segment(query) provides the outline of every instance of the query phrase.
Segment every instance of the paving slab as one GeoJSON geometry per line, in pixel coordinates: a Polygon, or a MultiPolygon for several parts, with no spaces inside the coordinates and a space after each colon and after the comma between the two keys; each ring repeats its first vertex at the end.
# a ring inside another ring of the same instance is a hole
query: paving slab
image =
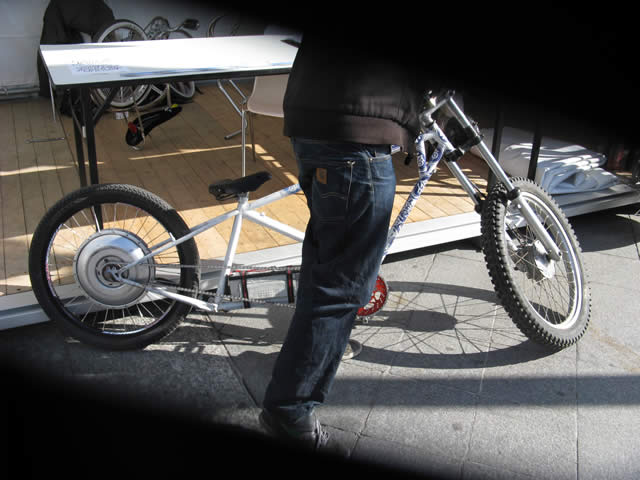
{"type": "Polygon", "coordinates": [[[497,298],[491,287],[485,265],[477,251],[458,249],[451,254],[439,253],[433,262],[433,266],[422,283],[411,285],[398,279],[398,284],[406,290],[412,289],[418,292],[412,299],[410,316],[401,339],[394,344],[387,347],[387,351],[396,353],[391,360],[391,372],[395,375],[414,377],[441,383],[471,392],[478,392],[482,374],[487,358],[497,306],[497,298]]]}
{"type": "Polygon", "coordinates": [[[442,455],[429,455],[422,449],[395,442],[385,440],[380,438],[363,435],[359,438],[358,443],[353,453],[354,460],[377,466],[415,475],[437,478],[459,478],[462,470],[462,460],[442,455]]]}
{"type": "Polygon", "coordinates": [[[560,405],[546,406],[509,404],[503,401],[484,397],[481,408],[477,409],[468,456],[468,460],[504,470],[530,475],[536,478],[561,479],[577,479],[576,417],[575,405],[560,405]]]}
{"type": "Polygon", "coordinates": [[[380,381],[378,399],[367,420],[363,435],[420,449],[426,457],[438,458],[443,457],[463,459],[466,454],[475,416],[475,396],[457,389],[445,387],[435,383],[387,374],[380,381]]]}
{"type": "MultiPolygon", "coordinates": [[[[476,242],[466,241],[390,256],[381,269],[391,291],[385,308],[366,322],[358,322],[351,336],[364,346],[360,355],[341,364],[327,403],[317,409],[332,434],[350,448],[355,468],[396,468],[405,473],[460,479],[640,479],[640,440],[640,329],[640,219],[629,208],[575,217],[571,220],[583,246],[592,289],[592,321],[586,335],[575,345],[556,353],[525,338],[499,304],[476,242]]],[[[180,328],[158,343],[136,352],[109,352],[95,349],[66,338],[50,322],[0,332],[1,360],[28,367],[27,372],[100,393],[97,398],[135,409],[135,416],[156,413],[144,427],[161,439],[155,430],[184,412],[199,425],[232,426],[263,436],[257,418],[266,387],[294,310],[275,306],[208,315],[191,313],[180,328]]],[[[38,423],[57,414],[47,403],[32,399],[25,416],[38,423]]],[[[170,440],[172,448],[188,452],[186,443],[194,429],[191,424],[170,440]]],[[[225,432],[199,443],[208,462],[215,456],[209,442],[232,442],[225,432]]],[[[271,456],[263,468],[282,469],[292,452],[275,449],[284,456],[271,456]]],[[[78,431],[71,429],[73,416],[57,419],[55,428],[70,422],[70,438],[75,439],[78,431]]],[[[248,442],[244,448],[264,452],[278,444],[270,440],[257,450],[248,442]]],[[[42,447],[59,433],[54,430],[39,441],[42,447]]],[[[95,428],[100,417],[92,416],[87,426],[95,428]]],[[[135,428],[122,440],[135,442],[135,428]]],[[[93,402],[85,405],[94,416],[93,402]]],[[[35,425],[26,437],[32,440],[35,425]]]]}

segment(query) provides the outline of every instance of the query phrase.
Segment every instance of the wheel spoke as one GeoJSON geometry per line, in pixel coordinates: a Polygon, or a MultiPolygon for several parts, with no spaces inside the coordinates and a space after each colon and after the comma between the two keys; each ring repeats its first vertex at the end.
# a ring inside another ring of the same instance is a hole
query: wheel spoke
{"type": "Polygon", "coordinates": [[[71,193],[45,214],[31,241],[30,275],[32,287],[43,309],[51,319],[64,325],[77,339],[102,347],[131,349],[145,346],[170,332],[188,310],[188,305],[149,291],[155,286],[185,295],[193,295],[197,288],[196,271],[182,266],[196,264],[198,256],[195,242],[191,239],[168,248],[154,259],[149,243],[162,238],[177,238],[189,229],[183,220],[158,197],[137,187],[126,185],[111,184],[94,186],[71,193]],[[123,265],[132,266],[120,273],[123,265]]]}
{"type": "Polygon", "coordinates": [[[565,215],[553,199],[542,189],[529,179],[513,179],[513,184],[519,189],[522,200],[526,202],[544,230],[560,250],[562,258],[557,261],[552,259],[532,228],[520,213],[515,201],[508,200],[507,188],[501,184],[494,186],[487,197],[482,217],[483,248],[492,279],[502,303],[514,322],[527,337],[540,343],[562,348],[572,344],[579,339],[587,328],[590,312],[590,295],[583,271],[581,253],[577,240],[565,215]]]}
{"type": "MultiPolygon", "coordinates": [[[[529,303],[545,321],[554,325],[561,324],[566,321],[572,321],[568,317],[574,309],[575,297],[572,293],[575,288],[574,272],[575,266],[571,264],[571,254],[559,226],[551,213],[537,198],[527,196],[527,200],[538,217],[544,228],[559,246],[563,254],[563,260],[552,264],[554,269],[551,278],[545,278],[537,261],[550,263],[554,262],[546,257],[533,261],[536,254],[534,246],[537,239],[529,225],[521,229],[508,230],[508,234],[519,250],[511,254],[514,274],[527,298],[529,303]]],[[[506,227],[517,222],[513,221],[506,221],[506,227]]]]}
{"type": "MultiPolygon", "coordinates": [[[[64,290],[57,291],[70,283],[76,285],[77,292],[59,302],[68,315],[87,327],[98,329],[102,334],[134,332],[149,327],[164,317],[172,308],[175,302],[146,293],[144,289],[111,282],[112,286],[107,288],[108,280],[105,269],[113,257],[119,264],[133,260],[125,258],[129,251],[148,252],[148,246],[162,237],[172,236],[154,216],[140,208],[123,202],[116,202],[95,205],[72,214],[63,222],[50,242],[48,260],[46,269],[50,287],[54,296],[61,299],[65,297],[64,290]],[[112,297],[111,292],[114,288],[123,292],[123,304],[118,306],[118,296],[112,297]],[[103,229],[99,229],[98,211],[102,212],[103,218],[108,220],[103,229]],[[86,259],[79,251],[82,244],[89,252],[86,259]],[[91,263],[94,256],[104,257],[104,261],[91,263]],[[98,297],[91,299],[92,293],[98,297]]],[[[176,288],[180,285],[181,277],[180,268],[174,265],[181,263],[177,247],[173,247],[131,273],[133,279],[144,286],[156,284],[156,279],[163,279],[159,286],[176,288]]]]}

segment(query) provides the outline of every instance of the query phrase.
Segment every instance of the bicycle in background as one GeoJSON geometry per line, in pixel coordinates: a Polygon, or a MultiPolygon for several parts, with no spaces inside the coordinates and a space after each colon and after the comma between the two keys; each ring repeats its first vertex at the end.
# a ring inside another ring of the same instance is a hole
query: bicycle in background
{"type": "MultiPolygon", "coordinates": [[[[142,111],[148,111],[161,105],[169,107],[174,103],[183,103],[190,100],[196,92],[195,83],[191,82],[176,82],[155,85],[151,84],[144,84],[132,86],[120,87],[110,101],[110,108],[114,111],[128,111],[136,108],[142,111]]],[[[174,38],[193,38],[190,32],[199,29],[198,19],[186,19],[177,26],[172,27],[167,19],[157,15],[147,25],[144,29],[131,20],[119,19],[107,25],[94,35],[92,39],[94,43],[131,41],[162,40],[174,38]]],[[[111,92],[110,88],[97,88],[92,90],[92,96],[94,103],[101,105],[107,101],[111,92]]]]}

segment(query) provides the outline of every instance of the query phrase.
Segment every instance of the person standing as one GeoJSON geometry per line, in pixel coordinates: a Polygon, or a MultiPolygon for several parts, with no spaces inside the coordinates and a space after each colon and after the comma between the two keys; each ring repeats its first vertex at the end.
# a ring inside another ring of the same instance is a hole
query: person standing
{"type": "Polygon", "coordinates": [[[388,232],[396,185],[391,152],[410,148],[418,132],[418,114],[422,105],[423,83],[402,63],[395,63],[380,54],[381,41],[369,35],[348,38],[334,35],[331,39],[305,32],[290,75],[284,99],[284,135],[290,137],[299,168],[299,181],[311,213],[303,243],[296,309],[265,394],[260,422],[268,432],[280,438],[318,449],[327,449],[345,455],[345,451],[331,439],[315,415],[314,408],[324,402],[330,390],[356,318],[357,310],[369,301],[381,263],[388,232]]]}

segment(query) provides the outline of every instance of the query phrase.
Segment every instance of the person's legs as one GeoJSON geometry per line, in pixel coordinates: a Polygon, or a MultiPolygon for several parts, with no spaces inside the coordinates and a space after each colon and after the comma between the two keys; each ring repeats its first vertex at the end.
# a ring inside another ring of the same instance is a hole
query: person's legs
{"type": "Polygon", "coordinates": [[[330,389],[353,326],[358,308],[367,303],[374,288],[387,236],[395,191],[395,175],[388,146],[373,146],[345,143],[331,143],[298,139],[293,139],[293,144],[299,167],[299,180],[306,197],[311,213],[304,240],[296,309],[287,335],[275,365],[272,378],[265,395],[263,406],[270,415],[285,423],[308,422],[315,405],[323,403],[330,389]]]}

